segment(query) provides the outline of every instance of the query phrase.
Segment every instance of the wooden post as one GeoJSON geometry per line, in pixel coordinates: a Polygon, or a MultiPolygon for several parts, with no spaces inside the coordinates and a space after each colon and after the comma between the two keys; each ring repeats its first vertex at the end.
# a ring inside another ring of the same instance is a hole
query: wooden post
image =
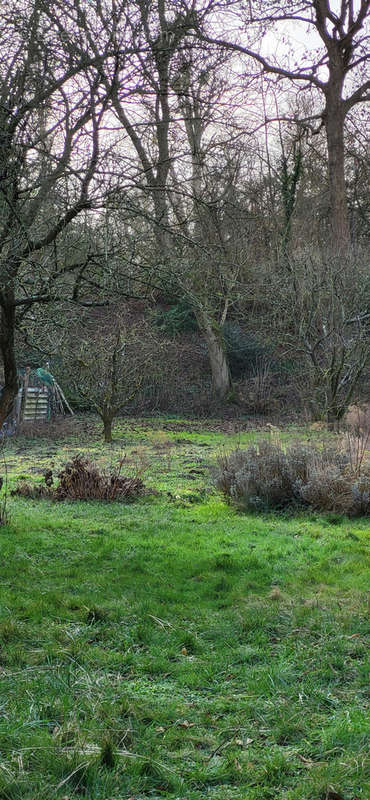
{"type": "Polygon", "coordinates": [[[24,378],[23,383],[22,397],[20,406],[19,417],[18,423],[21,424],[23,420],[27,399],[27,395],[29,383],[29,380],[31,368],[27,365],[24,378]]]}
{"type": "Polygon", "coordinates": [[[64,403],[67,409],[71,415],[75,415],[67,400],[66,399],[64,394],[61,388],[58,383],[54,380],[55,386],[62,400],[62,408],[64,403]]]}
{"type": "Polygon", "coordinates": [[[20,421],[21,406],[22,400],[22,387],[20,387],[15,401],[15,414],[14,419],[15,417],[16,426],[18,426],[20,421]]]}

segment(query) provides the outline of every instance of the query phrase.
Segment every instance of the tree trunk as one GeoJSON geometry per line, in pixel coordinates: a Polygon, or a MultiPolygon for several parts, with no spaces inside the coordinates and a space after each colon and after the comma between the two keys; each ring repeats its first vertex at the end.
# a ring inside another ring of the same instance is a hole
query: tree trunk
{"type": "Polygon", "coordinates": [[[338,431],[340,426],[340,423],[347,409],[345,402],[341,401],[337,391],[334,393],[329,393],[327,412],[326,416],[328,428],[333,430],[338,431]]]}
{"type": "Polygon", "coordinates": [[[15,314],[14,295],[12,290],[2,291],[1,300],[0,323],[0,351],[3,363],[4,377],[4,385],[1,393],[0,402],[0,429],[13,408],[15,398],[18,392],[19,385],[16,360],[14,339],[15,331],[15,314]]]}
{"type": "Polygon", "coordinates": [[[104,417],[103,420],[104,440],[107,444],[112,442],[112,427],[113,419],[110,417],[104,417]]]}
{"type": "Polygon", "coordinates": [[[197,314],[196,315],[199,326],[207,342],[212,378],[213,389],[218,399],[223,401],[226,400],[232,391],[232,382],[225,347],[224,338],[221,330],[217,329],[205,316],[197,314]]]}
{"type": "Polygon", "coordinates": [[[343,101],[341,97],[341,87],[334,87],[328,91],[326,109],[326,132],[328,156],[328,169],[332,244],[336,252],[343,252],[348,249],[350,242],[350,233],[346,192],[345,179],[344,121],[343,101]]]}
{"type": "Polygon", "coordinates": [[[341,419],[343,415],[339,413],[336,409],[330,408],[327,411],[327,425],[328,429],[333,431],[338,432],[341,419]]]}

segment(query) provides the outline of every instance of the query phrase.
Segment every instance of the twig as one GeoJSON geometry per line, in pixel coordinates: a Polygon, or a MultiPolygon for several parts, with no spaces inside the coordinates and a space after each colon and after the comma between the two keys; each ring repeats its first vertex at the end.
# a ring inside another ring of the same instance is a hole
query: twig
{"type": "Polygon", "coordinates": [[[229,745],[232,743],[233,739],[229,740],[225,741],[227,742],[222,743],[212,752],[207,761],[207,763],[219,752],[224,749],[229,745]]]}

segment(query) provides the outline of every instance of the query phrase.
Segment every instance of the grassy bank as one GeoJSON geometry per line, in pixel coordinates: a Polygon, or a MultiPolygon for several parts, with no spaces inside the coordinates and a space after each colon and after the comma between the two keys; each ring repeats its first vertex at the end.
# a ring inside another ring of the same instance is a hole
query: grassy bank
{"type": "Polygon", "coordinates": [[[7,448],[11,484],[20,476],[37,481],[51,464],[54,470],[75,452],[83,450],[107,466],[124,453],[127,469],[145,468],[145,481],[160,493],[131,504],[59,503],[14,498],[10,501],[11,523],[1,530],[0,717],[0,798],[4,800],[87,797],[92,800],[127,800],[131,798],[176,798],[320,800],[364,798],[370,796],[366,773],[366,628],[366,543],[369,521],[303,516],[296,517],[240,515],[229,509],[211,487],[208,466],[220,446],[250,441],[255,432],[189,422],[120,422],[112,449],[101,446],[95,421],[81,421],[69,430],[59,432],[54,441],[33,437],[12,439],[7,448]]]}

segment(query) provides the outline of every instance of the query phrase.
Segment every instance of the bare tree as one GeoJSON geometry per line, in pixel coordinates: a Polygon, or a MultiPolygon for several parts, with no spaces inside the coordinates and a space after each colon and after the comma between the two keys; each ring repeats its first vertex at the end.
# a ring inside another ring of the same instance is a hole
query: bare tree
{"type": "Polygon", "coordinates": [[[196,178],[196,193],[193,186],[189,192],[188,203],[182,202],[181,231],[187,235],[178,242],[172,260],[172,273],[182,295],[186,298],[194,313],[200,331],[203,335],[207,345],[215,395],[223,401],[231,395],[232,385],[224,335],[225,323],[240,294],[242,276],[247,269],[247,235],[246,214],[237,199],[237,184],[240,165],[238,155],[230,144],[212,142],[212,154],[208,153],[206,144],[200,138],[195,151],[200,159],[201,167],[196,178]]]}
{"type": "MultiPolygon", "coordinates": [[[[61,36],[61,21],[58,5],[40,0],[27,0],[18,8],[6,0],[0,11],[0,210],[0,349],[4,370],[4,384],[0,401],[0,426],[10,411],[18,388],[17,367],[14,340],[16,325],[34,304],[49,302],[63,295],[76,301],[86,295],[89,300],[94,290],[92,281],[88,284],[92,255],[77,234],[76,220],[97,207],[106,188],[107,175],[99,171],[101,153],[101,131],[108,96],[100,79],[101,64],[109,54],[108,44],[90,58],[73,44],[79,30],[77,17],[71,19],[69,35],[61,36]]],[[[67,17],[71,9],[64,3],[63,12],[67,17]]]]}
{"type": "Polygon", "coordinates": [[[160,351],[159,340],[155,339],[149,326],[128,324],[116,313],[100,318],[98,331],[96,319],[87,317],[73,326],[69,333],[65,355],[65,370],[77,395],[84,401],[88,408],[93,408],[102,420],[103,426],[104,440],[108,443],[112,441],[112,428],[114,420],[122,409],[135,398],[141,389],[144,379],[152,373],[160,351]]]}
{"type": "MultiPolygon", "coordinates": [[[[309,42],[309,34],[318,37],[319,48],[313,45],[312,50],[303,56],[292,67],[283,55],[279,59],[263,54],[262,47],[246,46],[242,40],[232,40],[226,28],[224,36],[207,35],[199,29],[197,35],[205,41],[246,56],[254,61],[269,78],[275,75],[277,80],[285,79],[303,88],[309,88],[316,92],[323,103],[322,110],[299,121],[315,131],[315,122],[325,127],[327,145],[332,237],[335,248],[348,248],[350,235],[345,182],[345,121],[348,114],[355,106],[370,99],[370,83],[366,75],[366,68],[370,60],[368,44],[370,4],[369,0],[360,0],[356,4],[351,0],[342,0],[336,4],[333,0],[323,0],[266,2],[261,0],[237,1],[228,5],[233,14],[237,13],[247,36],[256,38],[258,30],[260,42],[266,32],[277,31],[283,26],[285,39],[289,38],[289,26],[293,24],[293,35],[300,28],[305,32],[309,42]]],[[[227,10],[223,19],[228,20],[227,10]]]]}
{"type": "Polygon", "coordinates": [[[170,200],[183,241],[177,242],[177,272],[176,257],[172,259],[178,283],[193,309],[199,327],[207,344],[215,394],[224,401],[232,392],[231,378],[224,338],[224,328],[228,313],[236,297],[245,245],[245,229],[242,222],[237,234],[234,224],[236,215],[235,191],[241,162],[234,140],[235,134],[226,124],[221,108],[222,98],[226,99],[227,87],[221,76],[225,60],[219,56],[211,58],[208,53],[199,53],[190,46],[178,57],[177,70],[171,83],[177,98],[180,115],[186,135],[188,162],[186,167],[173,163],[171,167],[170,200]]]}
{"type": "Polygon", "coordinates": [[[316,257],[307,254],[295,259],[285,257],[278,269],[271,270],[270,297],[271,316],[274,334],[289,352],[300,358],[303,367],[305,384],[304,395],[312,414],[326,419],[330,426],[336,427],[348,408],[367,366],[370,351],[369,328],[369,297],[366,287],[368,283],[368,263],[362,251],[346,257],[329,255],[316,257]]]}
{"type": "MultiPolygon", "coordinates": [[[[110,96],[110,107],[121,131],[125,133],[131,165],[129,167],[121,151],[121,179],[129,177],[132,186],[143,193],[143,215],[148,219],[147,198],[150,202],[155,244],[151,256],[162,275],[175,274],[191,300],[200,328],[207,341],[215,391],[224,399],[232,387],[223,342],[222,328],[230,300],[229,296],[218,320],[219,309],[212,311],[212,287],[207,279],[209,272],[203,268],[205,251],[209,255],[210,249],[202,239],[201,217],[206,218],[206,196],[201,197],[202,170],[200,163],[201,140],[215,99],[207,90],[208,79],[213,85],[217,63],[206,63],[202,54],[202,64],[195,70],[189,66],[194,59],[197,44],[188,38],[198,18],[193,2],[176,3],[171,0],[158,0],[154,3],[138,0],[132,4],[128,25],[134,52],[129,63],[122,66],[117,58],[114,81],[107,62],[100,72],[106,89],[110,96]],[[127,103],[128,86],[136,101],[127,103]],[[176,161],[186,165],[182,173],[176,169],[176,161]],[[208,293],[207,304],[201,299],[208,293]],[[178,273],[180,262],[183,275],[178,273]],[[181,204],[185,215],[181,217],[181,204]],[[192,84],[185,88],[187,80],[192,84]]],[[[109,7],[98,6],[97,15],[108,40],[115,40],[118,52],[117,26],[109,7]]],[[[100,44],[90,18],[85,18],[83,24],[91,55],[98,57],[100,44]]],[[[219,241],[217,257],[226,244],[219,241]]],[[[125,195],[122,207],[128,202],[125,195]]],[[[216,210],[213,198],[213,217],[216,210]]]]}
{"type": "MultiPolygon", "coordinates": [[[[101,67],[101,79],[110,97],[110,108],[121,129],[126,135],[126,157],[121,146],[121,170],[124,163],[125,174],[122,179],[129,178],[131,185],[141,189],[150,197],[153,208],[153,217],[158,246],[161,252],[167,247],[168,208],[166,192],[171,160],[169,134],[173,113],[171,106],[171,75],[174,58],[189,30],[194,27],[194,17],[193,4],[185,2],[179,5],[171,0],[157,0],[153,4],[143,0],[134,0],[129,9],[122,6],[119,19],[115,4],[97,4],[94,15],[80,12],[79,22],[86,41],[89,58],[101,60],[101,43],[102,39],[116,49],[114,62],[106,61],[101,67]],[[122,41],[130,41],[131,55],[129,59],[121,59],[122,41]]],[[[81,0],[76,0],[76,7],[82,8],[81,0]]]]}

